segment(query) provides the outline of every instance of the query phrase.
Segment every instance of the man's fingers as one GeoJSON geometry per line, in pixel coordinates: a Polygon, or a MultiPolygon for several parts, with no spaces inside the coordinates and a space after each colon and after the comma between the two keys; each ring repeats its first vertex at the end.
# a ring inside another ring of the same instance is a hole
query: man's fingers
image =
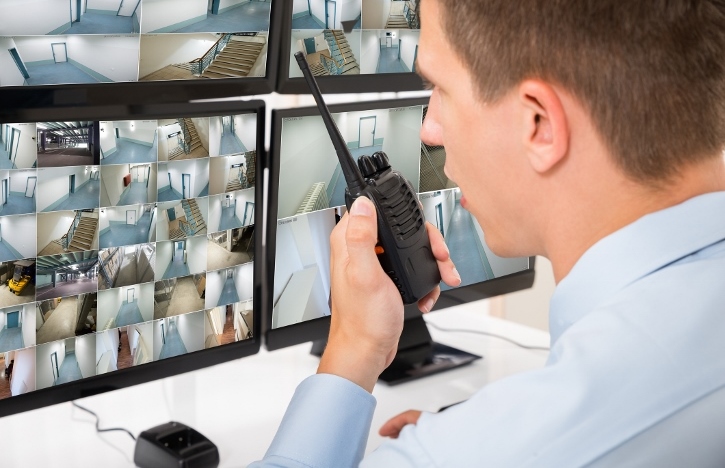
{"type": "Polygon", "coordinates": [[[438,229],[427,221],[426,226],[430,241],[434,257],[436,258],[442,279],[447,285],[454,287],[458,286],[461,282],[460,275],[450,257],[449,251],[446,245],[443,237],[438,229]]]}
{"type": "Polygon", "coordinates": [[[426,313],[430,312],[433,307],[438,299],[440,295],[440,286],[436,286],[435,288],[424,297],[418,301],[418,308],[422,313],[426,313]]]}
{"type": "Polygon", "coordinates": [[[374,248],[377,242],[377,220],[374,204],[368,199],[364,197],[360,197],[352,205],[349,213],[345,235],[345,240],[347,247],[349,265],[355,273],[362,275],[372,275],[373,268],[381,269],[376,256],[374,248]]]}
{"type": "Polygon", "coordinates": [[[386,437],[397,438],[401,430],[408,424],[416,424],[421,414],[421,411],[413,410],[409,410],[392,418],[388,421],[380,428],[379,433],[381,436],[386,437]]]}

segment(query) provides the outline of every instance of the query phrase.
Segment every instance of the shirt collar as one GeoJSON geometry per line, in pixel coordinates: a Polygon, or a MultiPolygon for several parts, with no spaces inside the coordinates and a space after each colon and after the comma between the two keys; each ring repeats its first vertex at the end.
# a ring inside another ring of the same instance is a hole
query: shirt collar
{"type": "Polygon", "coordinates": [[[626,286],[671,263],[725,239],[725,192],[716,192],[695,197],[675,206],[646,215],[627,226],[600,240],[585,252],[569,273],[557,286],[550,303],[550,332],[552,345],[573,324],[595,308],[599,304],[626,286]]]}

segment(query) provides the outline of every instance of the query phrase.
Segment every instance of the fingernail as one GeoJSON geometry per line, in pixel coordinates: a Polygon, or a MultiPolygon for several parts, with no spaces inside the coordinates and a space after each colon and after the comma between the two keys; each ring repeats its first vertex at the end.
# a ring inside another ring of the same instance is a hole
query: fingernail
{"type": "Polygon", "coordinates": [[[360,197],[354,201],[351,207],[350,212],[351,216],[373,216],[373,206],[371,201],[364,197],[360,197]]]}
{"type": "Polygon", "coordinates": [[[424,307],[426,313],[431,311],[435,303],[435,301],[431,298],[430,298],[424,303],[423,307],[424,307]]]}
{"type": "Polygon", "coordinates": [[[454,266],[452,271],[453,273],[460,282],[461,280],[461,279],[460,275],[455,266],[454,266]]]}

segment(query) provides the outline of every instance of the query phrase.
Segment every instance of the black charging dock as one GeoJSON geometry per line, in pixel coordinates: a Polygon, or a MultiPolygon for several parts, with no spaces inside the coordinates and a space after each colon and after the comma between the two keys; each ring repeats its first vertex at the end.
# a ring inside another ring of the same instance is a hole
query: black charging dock
{"type": "Polygon", "coordinates": [[[152,428],[141,433],[137,440],[134,456],[134,463],[141,468],[217,468],[220,462],[217,446],[196,430],[181,423],[175,422],[170,422],[152,428]]]}

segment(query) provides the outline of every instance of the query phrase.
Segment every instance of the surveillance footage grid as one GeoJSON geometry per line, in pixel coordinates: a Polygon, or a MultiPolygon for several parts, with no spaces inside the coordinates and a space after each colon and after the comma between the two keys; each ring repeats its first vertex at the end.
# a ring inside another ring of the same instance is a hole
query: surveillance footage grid
{"type": "Polygon", "coordinates": [[[33,0],[0,0],[0,86],[27,86],[147,81],[222,79],[266,76],[267,44],[269,32],[271,0],[33,0]]]}
{"type": "MultiPolygon", "coordinates": [[[[344,196],[346,185],[337,156],[321,117],[317,115],[283,118],[280,147],[279,193],[273,302],[272,328],[278,328],[330,315],[330,234],[346,210],[344,196]]],[[[494,254],[486,244],[484,232],[473,216],[460,205],[461,193],[454,182],[448,179],[444,172],[446,154],[444,147],[424,145],[420,139],[420,131],[427,112],[427,106],[417,105],[397,108],[383,108],[333,114],[333,118],[354,158],[380,151],[385,152],[393,168],[401,172],[419,194],[426,219],[442,233],[465,286],[489,280],[528,269],[529,258],[501,258],[494,254]]],[[[441,283],[442,290],[451,289],[441,283]]]]}
{"type": "Polygon", "coordinates": [[[251,338],[253,327],[254,232],[257,116],[253,113],[210,117],[182,117],[157,120],[53,122],[0,124],[0,399],[251,338]]]}

